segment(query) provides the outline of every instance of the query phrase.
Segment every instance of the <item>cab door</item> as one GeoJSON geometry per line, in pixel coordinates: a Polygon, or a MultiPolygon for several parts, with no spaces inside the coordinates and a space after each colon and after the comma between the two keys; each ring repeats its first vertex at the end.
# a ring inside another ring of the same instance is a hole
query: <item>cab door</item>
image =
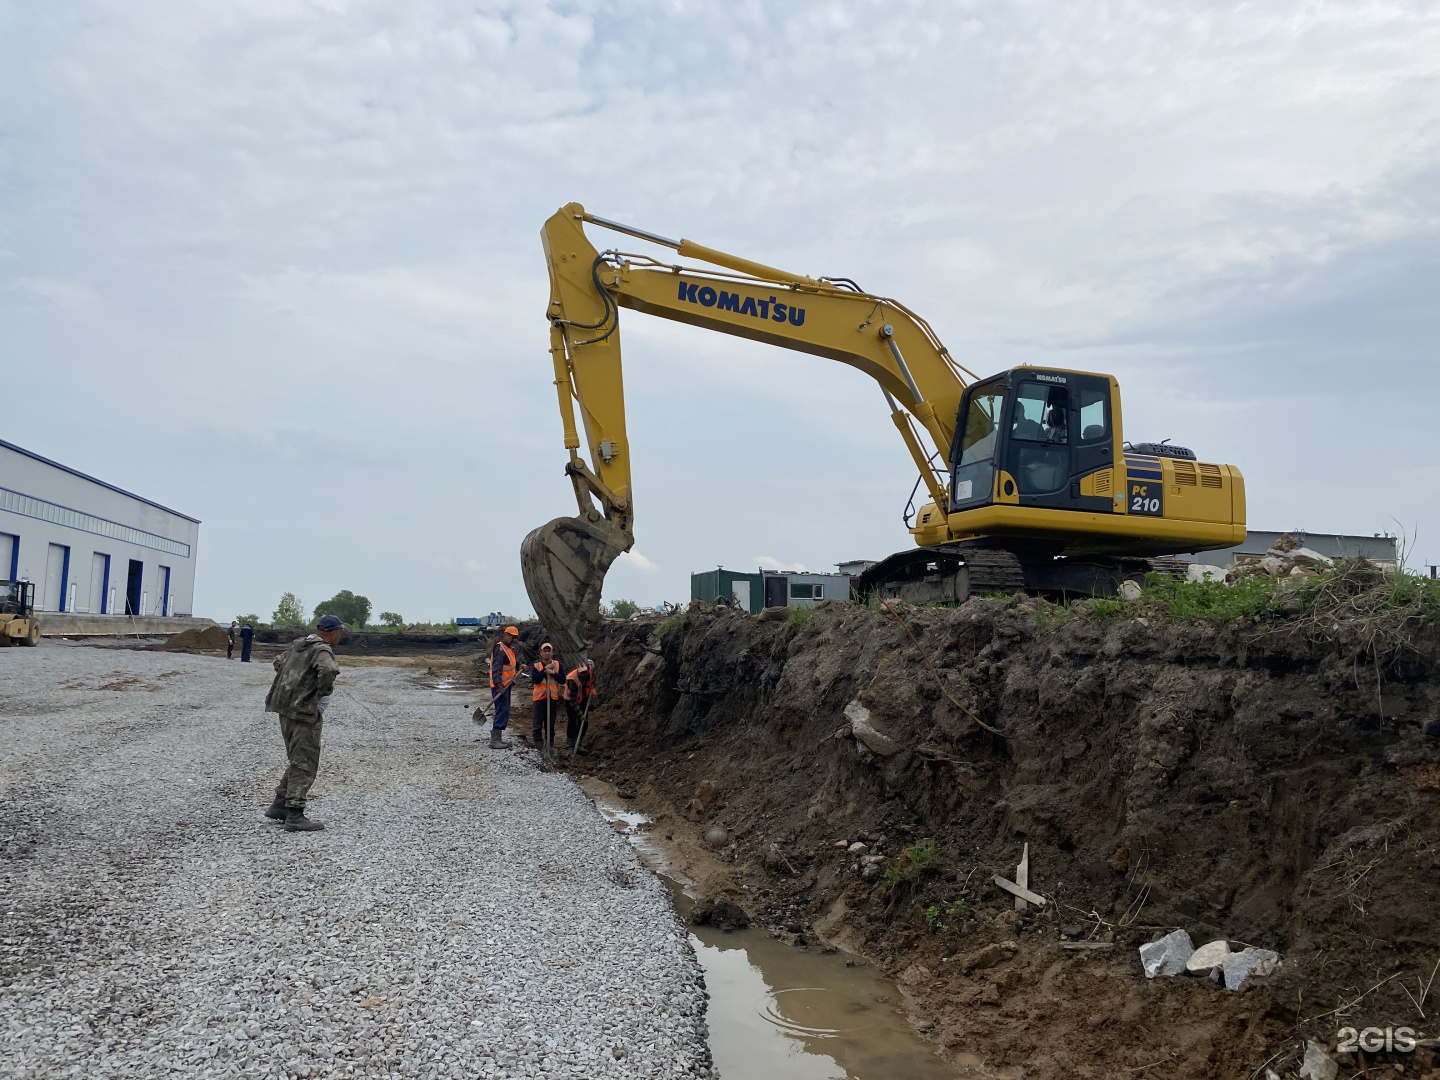
{"type": "Polygon", "coordinates": [[[1092,375],[1019,369],[1013,373],[1004,430],[1003,468],[1015,481],[1020,506],[1113,513],[1110,497],[1081,494],[1081,478],[1112,465],[1110,385],[1108,379],[1092,375]]]}

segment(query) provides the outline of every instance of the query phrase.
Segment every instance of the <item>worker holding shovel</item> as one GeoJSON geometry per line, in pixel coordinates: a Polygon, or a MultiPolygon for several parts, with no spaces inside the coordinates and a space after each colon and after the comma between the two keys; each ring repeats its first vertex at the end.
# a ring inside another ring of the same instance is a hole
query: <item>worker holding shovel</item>
{"type": "Polygon", "coordinates": [[[565,707],[567,715],[567,744],[570,757],[590,753],[583,745],[583,737],[589,711],[597,694],[595,679],[595,666],[593,660],[587,660],[584,665],[571,670],[566,677],[565,690],[565,707]]]}
{"type": "Polygon", "coordinates": [[[561,665],[554,657],[553,646],[549,642],[542,644],[538,661],[529,666],[529,675],[532,686],[532,733],[534,745],[546,759],[554,756],[554,735],[558,710],[561,704],[563,681],[561,665]]]}
{"type": "MultiPolygon", "coordinates": [[[[503,741],[503,733],[508,725],[512,687],[518,670],[514,648],[519,638],[518,628],[512,625],[506,627],[501,637],[493,647],[490,663],[490,690],[494,713],[489,746],[493,749],[503,749],[510,745],[503,741]]],[[[481,722],[484,716],[483,705],[475,712],[476,723],[481,722]]]]}

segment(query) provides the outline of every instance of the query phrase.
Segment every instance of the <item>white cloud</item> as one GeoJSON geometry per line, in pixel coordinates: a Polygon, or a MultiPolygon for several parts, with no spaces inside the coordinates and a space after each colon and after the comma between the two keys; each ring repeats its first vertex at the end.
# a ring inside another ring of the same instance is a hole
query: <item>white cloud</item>
{"type": "Polygon", "coordinates": [[[808,572],[807,566],[802,563],[791,563],[783,562],[770,555],[759,555],[753,557],[754,563],[763,569],[781,572],[793,572],[804,573],[808,572]]]}
{"type": "Polygon", "coordinates": [[[648,574],[658,574],[661,568],[654,562],[633,547],[630,551],[622,553],[616,561],[622,563],[640,572],[648,574]]]}

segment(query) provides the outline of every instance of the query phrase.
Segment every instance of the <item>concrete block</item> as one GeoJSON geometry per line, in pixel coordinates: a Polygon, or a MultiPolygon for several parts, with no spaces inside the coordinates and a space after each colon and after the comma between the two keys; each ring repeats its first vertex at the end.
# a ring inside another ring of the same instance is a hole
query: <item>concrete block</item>
{"type": "Polygon", "coordinates": [[[1186,970],[1186,963],[1196,950],[1187,932],[1183,930],[1177,930],[1156,941],[1140,946],[1139,952],[1143,967],[1147,978],[1163,977],[1178,975],[1186,970]]]}
{"type": "Polygon", "coordinates": [[[1240,990],[1251,976],[1261,977],[1271,974],[1280,966],[1280,956],[1269,949],[1248,948],[1229,955],[1220,966],[1226,988],[1233,991],[1240,990]]]}
{"type": "Polygon", "coordinates": [[[1187,962],[1186,969],[1188,973],[1196,975],[1206,975],[1216,968],[1220,967],[1231,954],[1228,941],[1221,939],[1206,944],[1196,949],[1187,962]]]}
{"type": "Polygon", "coordinates": [[[1339,1069],[1338,1065],[1321,1045],[1312,1039],[1307,1040],[1305,1054],[1298,1074],[1304,1080],[1336,1080],[1339,1069]]]}
{"type": "Polygon", "coordinates": [[[869,710],[857,700],[849,703],[844,710],[845,717],[849,720],[852,735],[859,742],[876,755],[883,757],[893,756],[901,748],[891,737],[878,730],[873,723],[869,710]]]}

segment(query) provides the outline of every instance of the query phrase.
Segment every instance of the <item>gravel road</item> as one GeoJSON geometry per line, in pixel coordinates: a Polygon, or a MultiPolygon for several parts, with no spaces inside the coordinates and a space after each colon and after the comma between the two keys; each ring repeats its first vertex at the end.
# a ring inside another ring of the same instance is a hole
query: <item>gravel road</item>
{"type": "Polygon", "coordinates": [[[7,1077],[253,1076],[258,1077],[711,1077],[702,975],[667,893],[568,778],[538,771],[533,753],[483,750],[462,700],[415,684],[412,672],[370,666],[344,669],[325,727],[325,745],[311,809],[327,831],[289,834],[263,818],[283,759],[276,718],[261,711],[272,668],[197,656],[50,645],[0,652],[0,1073],[7,1077]]]}

